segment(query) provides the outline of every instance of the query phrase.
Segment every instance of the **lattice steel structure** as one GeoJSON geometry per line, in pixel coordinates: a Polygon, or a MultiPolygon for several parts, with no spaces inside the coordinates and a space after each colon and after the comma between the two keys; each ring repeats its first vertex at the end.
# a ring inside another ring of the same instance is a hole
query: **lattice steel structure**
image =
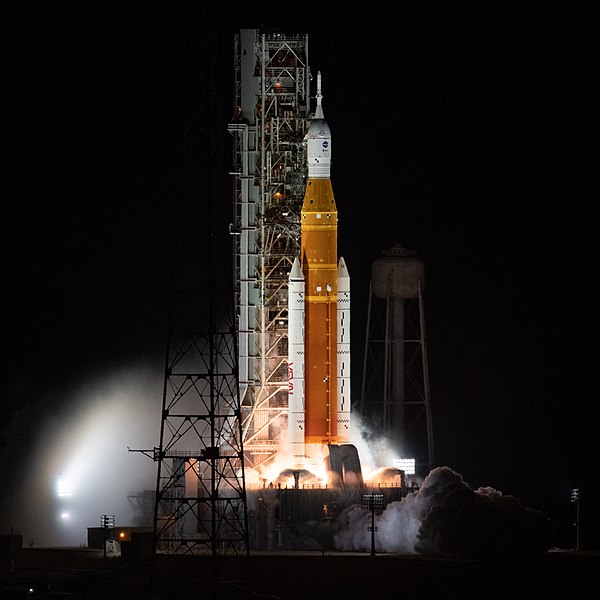
{"type": "Polygon", "coordinates": [[[368,308],[361,392],[359,410],[372,431],[384,436],[403,457],[415,459],[416,474],[425,475],[434,467],[434,448],[425,324],[424,291],[424,265],[415,252],[398,245],[381,253],[383,255],[372,264],[368,308]]]}
{"type": "Polygon", "coordinates": [[[302,143],[306,132],[309,107],[310,73],[308,62],[308,35],[284,35],[249,29],[243,30],[235,37],[234,81],[235,107],[229,130],[233,139],[233,219],[231,231],[234,237],[234,272],[239,350],[240,395],[242,404],[243,436],[247,465],[254,467],[269,461],[281,448],[282,440],[279,433],[287,431],[288,393],[288,344],[287,337],[288,275],[294,259],[300,252],[300,215],[307,173],[305,148],[302,143]]]}
{"type": "Polygon", "coordinates": [[[154,459],[158,462],[154,522],[155,552],[173,554],[248,554],[249,546],[237,358],[237,340],[234,317],[231,261],[222,259],[231,253],[227,228],[230,212],[228,201],[224,200],[227,174],[223,167],[223,146],[227,135],[221,110],[218,62],[219,58],[216,29],[212,24],[212,4],[193,3],[196,12],[191,20],[191,62],[181,195],[182,203],[171,292],[171,307],[165,367],[162,415],[159,446],[154,449],[154,459]]]}

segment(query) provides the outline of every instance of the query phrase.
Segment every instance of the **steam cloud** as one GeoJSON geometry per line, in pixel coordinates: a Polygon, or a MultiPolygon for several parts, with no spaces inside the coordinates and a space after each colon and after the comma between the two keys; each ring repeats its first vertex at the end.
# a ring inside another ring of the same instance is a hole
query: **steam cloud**
{"type": "MultiPolygon", "coordinates": [[[[428,474],[418,492],[408,495],[400,501],[390,503],[376,521],[376,550],[381,552],[416,553],[441,556],[498,558],[519,555],[530,556],[545,552],[555,544],[553,527],[549,518],[540,512],[526,507],[515,496],[505,495],[489,486],[473,490],[463,481],[462,476],[448,467],[438,467],[428,474]]],[[[368,528],[372,514],[355,505],[343,511],[337,525],[339,529],[333,536],[335,548],[347,551],[366,551],[370,549],[371,535],[368,528]]]]}

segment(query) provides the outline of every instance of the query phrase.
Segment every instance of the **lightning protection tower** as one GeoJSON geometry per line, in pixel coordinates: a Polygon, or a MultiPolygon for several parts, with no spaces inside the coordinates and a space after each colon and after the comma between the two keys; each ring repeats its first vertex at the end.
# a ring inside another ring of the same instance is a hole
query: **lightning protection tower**
{"type": "Polygon", "coordinates": [[[424,289],[424,265],[414,252],[397,245],[390,249],[383,251],[382,256],[372,264],[365,343],[360,405],[360,412],[373,430],[387,438],[404,458],[415,459],[416,474],[426,475],[433,466],[434,454],[429,378],[425,330],[424,289]]]}
{"type": "Polygon", "coordinates": [[[213,3],[193,3],[196,12],[191,19],[191,58],[187,117],[185,133],[179,230],[171,289],[171,305],[165,368],[160,441],[153,458],[158,462],[154,523],[154,553],[177,554],[248,554],[249,547],[241,422],[231,268],[230,260],[223,260],[231,251],[227,230],[229,204],[223,202],[226,178],[223,144],[226,133],[220,105],[217,34],[212,22],[213,3]]]}
{"type": "Polygon", "coordinates": [[[234,273],[239,354],[239,378],[244,446],[247,465],[255,468],[270,461],[281,448],[281,433],[287,431],[288,397],[288,298],[287,281],[294,259],[300,253],[300,215],[307,173],[305,148],[302,143],[307,129],[310,78],[307,35],[287,35],[245,28],[234,38],[234,116],[228,127],[233,139],[233,221],[231,227],[234,249],[234,273]]]}

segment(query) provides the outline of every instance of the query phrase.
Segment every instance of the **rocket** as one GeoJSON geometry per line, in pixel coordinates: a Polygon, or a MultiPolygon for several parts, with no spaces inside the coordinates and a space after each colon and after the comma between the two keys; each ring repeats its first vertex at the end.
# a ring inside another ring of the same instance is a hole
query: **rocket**
{"type": "Polygon", "coordinates": [[[330,177],[331,159],[331,134],[322,109],[321,76],[319,71],[317,78],[316,110],[309,124],[305,140],[307,149],[308,177],[301,213],[301,245],[299,259],[295,258],[288,280],[288,435],[291,452],[299,459],[318,455],[323,445],[347,444],[350,433],[350,277],[343,258],[337,258],[337,231],[338,215],[330,177]]]}

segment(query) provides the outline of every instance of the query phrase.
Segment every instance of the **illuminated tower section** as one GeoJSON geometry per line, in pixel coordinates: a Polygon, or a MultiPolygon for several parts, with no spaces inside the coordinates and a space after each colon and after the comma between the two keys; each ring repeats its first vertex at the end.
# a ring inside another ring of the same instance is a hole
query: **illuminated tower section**
{"type": "Polygon", "coordinates": [[[349,331],[350,290],[349,276],[343,259],[337,259],[337,229],[338,215],[330,178],[331,156],[331,134],[322,110],[321,77],[319,72],[317,82],[317,104],[314,117],[310,122],[306,137],[307,149],[308,179],[301,214],[301,269],[304,276],[304,439],[308,456],[312,454],[311,447],[349,442],[350,409],[349,378],[350,372],[349,331]],[[338,303],[340,292],[343,296],[344,303],[338,303]]]}
{"type": "MultiPolygon", "coordinates": [[[[245,465],[257,472],[269,467],[288,446],[288,396],[290,387],[289,368],[288,351],[288,308],[289,276],[295,260],[299,257],[301,230],[300,216],[307,178],[305,138],[309,120],[310,76],[307,35],[283,34],[266,30],[242,29],[234,41],[234,116],[228,127],[233,139],[233,220],[230,230],[233,238],[239,374],[245,465]]],[[[294,390],[301,397],[301,386],[294,390]]],[[[303,415],[302,399],[299,410],[303,415]]]]}

